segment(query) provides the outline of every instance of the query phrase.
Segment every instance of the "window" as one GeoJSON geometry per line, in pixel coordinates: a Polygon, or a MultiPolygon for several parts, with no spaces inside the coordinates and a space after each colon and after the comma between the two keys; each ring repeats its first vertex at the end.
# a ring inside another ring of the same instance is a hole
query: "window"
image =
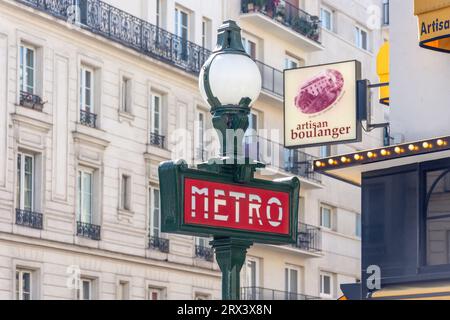
{"type": "Polygon", "coordinates": [[[251,288],[255,288],[259,286],[259,260],[258,260],[254,258],[248,258],[247,262],[247,266],[246,273],[247,271],[246,277],[246,281],[247,287],[251,288]]]}
{"type": "Polygon", "coordinates": [[[321,273],[320,276],[320,296],[323,297],[327,298],[331,298],[333,294],[332,289],[332,275],[328,273],[321,273]]]}
{"type": "Polygon", "coordinates": [[[332,227],[332,208],[327,206],[322,205],[320,209],[320,225],[325,228],[331,229],[332,227]]]}
{"type": "Polygon", "coordinates": [[[181,38],[181,45],[178,52],[181,58],[181,59],[186,60],[188,57],[187,42],[189,39],[189,14],[185,11],[179,8],[175,8],[175,34],[179,37],[181,38]]]}
{"type": "Polygon", "coordinates": [[[160,193],[159,189],[154,188],[150,188],[150,236],[153,237],[159,237],[160,235],[160,193]]]}
{"type": "Polygon", "coordinates": [[[251,58],[255,60],[256,58],[257,52],[256,43],[243,37],[242,36],[242,40],[244,48],[246,52],[251,58]]]}
{"type": "Polygon", "coordinates": [[[93,224],[93,171],[85,169],[79,169],[78,172],[77,184],[78,194],[78,199],[77,214],[79,222],[93,224]]]}
{"type": "Polygon", "coordinates": [[[361,216],[360,214],[356,214],[356,222],[355,235],[360,238],[361,238],[361,216]]]}
{"type": "Polygon", "coordinates": [[[389,0],[383,0],[383,25],[389,25],[389,0]]]}
{"type": "Polygon", "coordinates": [[[320,158],[326,158],[331,156],[331,146],[321,146],[320,149],[320,158]]]}
{"type": "Polygon", "coordinates": [[[35,81],[36,73],[35,75],[36,69],[36,48],[22,44],[20,47],[20,90],[31,94],[35,94],[36,88],[36,79],[35,81]]]}
{"type": "Polygon", "coordinates": [[[205,147],[205,141],[206,121],[206,116],[205,112],[199,111],[198,114],[198,127],[197,131],[198,147],[198,159],[204,161],[206,160],[205,147]]]}
{"type": "Polygon", "coordinates": [[[131,79],[126,77],[122,77],[121,86],[121,100],[120,111],[124,112],[131,113],[131,107],[132,87],[132,83],[131,79]]]}
{"type": "Polygon", "coordinates": [[[123,174],[121,178],[121,208],[125,210],[131,210],[131,200],[130,202],[131,194],[131,177],[128,175],[123,174]]]}
{"type": "Polygon", "coordinates": [[[289,55],[286,55],[285,58],[285,69],[289,69],[296,68],[300,66],[300,63],[298,59],[289,55]]]}
{"type": "Polygon", "coordinates": [[[34,209],[34,169],[34,156],[26,153],[19,152],[17,158],[17,208],[21,210],[33,211],[34,209]]]}
{"type": "Polygon", "coordinates": [[[94,71],[90,68],[82,65],[80,72],[80,110],[85,111],[90,113],[94,113],[94,71]]]}
{"type": "Polygon", "coordinates": [[[162,120],[162,109],[161,111],[162,103],[162,96],[158,94],[152,94],[151,109],[151,132],[158,135],[162,135],[162,130],[161,126],[162,120]]]}
{"type": "Polygon", "coordinates": [[[91,279],[81,278],[80,281],[80,285],[77,291],[77,300],[93,300],[93,280],[91,279]]]}
{"type": "Polygon", "coordinates": [[[195,293],[194,301],[195,300],[211,300],[211,295],[202,293],[195,293]]]}
{"type": "Polygon", "coordinates": [[[298,269],[290,267],[286,267],[285,270],[285,289],[287,301],[292,299],[296,300],[299,292],[299,274],[298,269]]]}
{"type": "Polygon", "coordinates": [[[355,26],[355,43],[357,47],[362,48],[360,49],[368,50],[368,32],[362,28],[358,26],[355,26]]]}
{"type": "Polygon", "coordinates": [[[164,289],[160,288],[150,287],[148,287],[147,298],[147,300],[163,300],[164,298],[164,289]]]}
{"type": "Polygon", "coordinates": [[[320,12],[320,16],[322,27],[330,31],[334,30],[333,29],[333,14],[332,10],[329,9],[324,7],[321,7],[320,12]]]}
{"type": "Polygon", "coordinates": [[[119,281],[118,288],[117,300],[129,300],[129,282],[127,281],[119,281]]]}
{"type": "Polygon", "coordinates": [[[211,22],[209,19],[205,18],[203,18],[202,21],[202,47],[205,48],[210,49],[211,45],[211,22]]]}
{"type": "Polygon", "coordinates": [[[161,27],[161,20],[162,16],[161,11],[161,0],[156,0],[156,25],[157,27],[161,27]]]}
{"type": "Polygon", "coordinates": [[[33,287],[33,272],[29,270],[20,269],[16,269],[16,300],[32,300],[33,298],[32,293],[33,287]]]}

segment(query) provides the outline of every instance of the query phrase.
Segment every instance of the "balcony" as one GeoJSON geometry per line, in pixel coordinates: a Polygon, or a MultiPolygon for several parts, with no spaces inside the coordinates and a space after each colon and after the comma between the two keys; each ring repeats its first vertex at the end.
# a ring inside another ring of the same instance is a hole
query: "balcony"
{"type": "Polygon", "coordinates": [[[297,45],[307,51],[313,51],[322,50],[321,39],[321,30],[319,17],[310,15],[310,14],[285,1],[267,0],[241,0],[241,19],[252,23],[263,30],[267,30],[275,35],[275,36],[297,45]]]}
{"type": "Polygon", "coordinates": [[[312,296],[291,292],[270,289],[258,287],[242,287],[241,290],[241,300],[320,300],[320,298],[312,296]]]}
{"type": "Polygon", "coordinates": [[[84,110],[80,110],[80,123],[84,125],[92,128],[96,128],[96,121],[97,115],[93,113],[84,110]]]}
{"type": "Polygon", "coordinates": [[[195,256],[199,258],[201,258],[207,261],[212,262],[214,261],[214,250],[210,247],[208,247],[197,245],[195,247],[195,256]]]}
{"type": "Polygon", "coordinates": [[[298,176],[303,183],[305,188],[321,188],[321,175],[313,171],[313,163],[316,158],[300,150],[292,150],[284,148],[284,146],[278,143],[259,136],[247,136],[244,140],[244,153],[246,157],[265,163],[267,167],[266,170],[271,170],[273,174],[292,175],[298,176]]]}
{"type": "Polygon", "coordinates": [[[256,59],[256,63],[260,71],[262,79],[262,89],[267,92],[276,96],[282,99],[284,95],[284,89],[283,72],[279,70],[265,64],[257,60],[256,59]]]}
{"type": "Polygon", "coordinates": [[[20,91],[20,105],[27,108],[39,111],[42,111],[44,104],[44,103],[41,98],[37,95],[23,91],[20,91]]]}
{"type": "Polygon", "coordinates": [[[299,223],[298,229],[298,233],[297,242],[293,245],[294,247],[302,250],[311,252],[316,253],[322,251],[321,230],[320,228],[302,223],[299,223]]]}
{"type": "Polygon", "coordinates": [[[166,239],[155,236],[150,236],[149,239],[149,248],[157,250],[163,253],[169,253],[169,239],[166,239]]]}
{"type": "Polygon", "coordinates": [[[165,136],[155,133],[150,133],[150,141],[149,141],[151,145],[156,146],[162,149],[164,149],[165,145],[165,136]]]}
{"type": "Polygon", "coordinates": [[[18,225],[27,227],[35,229],[43,229],[43,215],[40,213],[34,212],[27,210],[16,209],[16,224],[18,225]]]}
{"type": "Polygon", "coordinates": [[[83,222],[77,221],[77,236],[83,237],[86,238],[93,240],[99,241],[101,238],[100,233],[101,235],[101,228],[100,226],[89,223],[85,223],[83,222]]]}

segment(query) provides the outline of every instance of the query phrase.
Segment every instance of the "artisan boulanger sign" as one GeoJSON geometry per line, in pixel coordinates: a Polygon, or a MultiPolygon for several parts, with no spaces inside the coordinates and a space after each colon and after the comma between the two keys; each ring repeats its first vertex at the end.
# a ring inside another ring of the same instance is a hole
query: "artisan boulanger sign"
{"type": "Polygon", "coordinates": [[[298,204],[299,181],[296,177],[273,181],[253,179],[245,183],[235,183],[232,176],[188,168],[185,162],[181,161],[177,163],[170,161],[161,164],[159,168],[160,181],[161,201],[161,231],[196,236],[223,236],[243,239],[261,243],[294,243],[296,239],[296,227],[298,204]]]}
{"type": "Polygon", "coordinates": [[[358,120],[356,83],[361,77],[361,67],[359,61],[348,61],[338,63],[321,65],[284,70],[284,140],[286,148],[300,148],[328,144],[334,144],[348,142],[361,142],[361,126],[358,120]]]}
{"type": "Polygon", "coordinates": [[[415,0],[414,6],[415,4],[414,13],[418,16],[419,36],[420,46],[426,48],[443,52],[450,52],[450,0],[415,0]]]}

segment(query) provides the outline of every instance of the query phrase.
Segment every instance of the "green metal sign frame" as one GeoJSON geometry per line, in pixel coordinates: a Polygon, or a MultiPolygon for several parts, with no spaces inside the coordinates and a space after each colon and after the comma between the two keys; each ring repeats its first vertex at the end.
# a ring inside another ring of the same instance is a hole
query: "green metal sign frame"
{"type": "Polygon", "coordinates": [[[194,236],[215,237],[230,237],[251,242],[270,244],[280,244],[295,243],[297,239],[298,204],[300,183],[299,179],[295,177],[272,181],[252,178],[242,183],[237,183],[233,175],[210,172],[202,170],[188,168],[187,163],[181,160],[177,162],[168,161],[161,164],[159,168],[159,176],[164,178],[160,179],[161,205],[161,231],[163,232],[194,236]],[[252,231],[210,226],[196,225],[191,225],[184,222],[184,180],[187,178],[197,179],[201,180],[248,187],[259,189],[289,193],[289,231],[286,235],[263,232],[252,231]]]}

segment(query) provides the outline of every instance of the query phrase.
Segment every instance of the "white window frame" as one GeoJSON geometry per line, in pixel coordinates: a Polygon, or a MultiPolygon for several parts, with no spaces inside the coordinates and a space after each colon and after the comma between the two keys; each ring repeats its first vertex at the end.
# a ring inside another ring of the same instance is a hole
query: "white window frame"
{"type": "Polygon", "coordinates": [[[206,125],[206,121],[207,117],[206,112],[205,112],[201,110],[197,110],[197,128],[196,132],[197,136],[197,149],[201,152],[205,151],[205,141],[206,125]],[[202,117],[202,120],[199,119],[202,117]]]}
{"type": "Polygon", "coordinates": [[[95,71],[93,68],[83,65],[80,68],[80,98],[79,96],[80,102],[80,110],[85,111],[87,111],[91,113],[95,113],[95,103],[94,99],[95,95],[94,96],[95,84],[95,71]],[[89,110],[87,110],[86,105],[86,89],[90,89],[89,90],[89,93],[91,105],[89,106],[89,110]],[[91,75],[91,86],[88,88],[86,86],[86,75],[88,71],[91,75]]]}
{"type": "Polygon", "coordinates": [[[131,175],[123,173],[122,173],[120,177],[120,184],[121,182],[120,191],[121,191],[120,198],[120,208],[127,211],[131,211],[131,204],[132,184],[132,179],[131,175]]]}
{"type": "Polygon", "coordinates": [[[88,278],[81,277],[80,280],[79,284],[79,288],[77,290],[77,300],[94,300],[94,295],[93,297],[94,289],[94,282],[95,280],[88,278]],[[89,299],[85,299],[84,294],[84,283],[88,283],[89,285],[89,299]]]}
{"type": "Polygon", "coordinates": [[[161,9],[161,0],[156,0],[156,26],[160,28],[161,26],[161,16],[162,18],[161,9]]]}
{"type": "Polygon", "coordinates": [[[15,296],[16,300],[33,300],[33,296],[34,282],[33,277],[34,271],[32,270],[27,269],[23,268],[16,268],[15,270],[16,284],[15,282],[16,287],[14,288],[15,296]],[[24,299],[23,284],[23,274],[26,274],[24,273],[29,273],[30,285],[29,284],[30,291],[28,292],[29,296],[29,299],[24,299]],[[17,274],[19,274],[18,278],[17,279],[17,274]]]}
{"type": "Polygon", "coordinates": [[[288,294],[301,294],[300,281],[300,274],[301,276],[300,270],[298,267],[290,266],[285,266],[285,292],[288,294]],[[291,271],[297,272],[296,273],[297,277],[296,292],[292,291],[291,284],[291,271]],[[286,271],[287,273],[287,280],[286,277],[286,271]]]}
{"type": "Polygon", "coordinates": [[[132,101],[132,80],[130,77],[126,76],[122,76],[121,79],[121,98],[120,111],[123,112],[131,114],[132,112],[132,105],[131,107],[132,101]]]}
{"type": "Polygon", "coordinates": [[[190,13],[187,11],[179,7],[175,7],[175,34],[184,40],[188,41],[190,36],[189,34],[190,32],[190,13]],[[182,23],[182,19],[183,15],[186,15],[186,24],[185,27],[182,23]],[[183,29],[185,29],[186,33],[186,38],[183,38],[183,29]]]}
{"type": "Polygon", "coordinates": [[[355,25],[355,45],[360,49],[368,51],[369,49],[369,32],[365,29],[362,27],[358,25],[355,25]],[[363,43],[363,39],[362,34],[365,33],[366,35],[366,46],[364,49],[363,43]]]}
{"type": "Polygon", "coordinates": [[[211,33],[211,20],[205,17],[203,17],[202,20],[202,47],[208,49],[212,48],[211,47],[211,42],[212,38],[211,33]]]}
{"type": "Polygon", "coordinates": [[[82,168],[78,168],[77,173],[77,204],[78,208],[77,217],[77,221],[87,223],[93,224],[94,220],[94,178],[95,178],[94,173],[95,173],[93,169],[82,168]],[[89,222],[85,221],[82,221],[82,215],[83,217],[82,211],[84,207],[84,185],[83,181],[84,175],[91,175],[91,189],[90,196],[91,206],[90,204],[91,211],[89,214],[89,222]],[[79,179],[80,173],[81,175],[81,179],[79,179]]]}
{"type": "Polygon", "coordinates": [[[300,67],[300,59],[297,58],[288,54],[286,54],[285,57],[285,69],[289,69],[296,68],[300,67]]]}
{"type": "Polygon", "coordinates": [[[245,50],[248,55],[253,59],[257,59],[258,55],[258,46],[257,41],[254,40],[256,39],[250,38],[247,36],[243,36],[242,38],[242,42],[245,50]],[[254,54],[254,58],[251,54],[251,50],[250,43],[254,44],[255,51],[254,54]]]}
{"type": "Polygon", "coordinates": [[[333,209],[331,206],[324,204],[320,204],[320,226],[325,229],[332,230],[333,228],[333,209]],[[327,226],[323,225],[324,220],[323,218],[324,210],[329,210],[329,224],[331,225],[327,226]]]}
{"type": "Polygon", "coordinates": [[[327,7],[323,6],[322,5],[320,9],[321,21],[321,27],[329,31],[333,31],[334,27],[334,14],[333,10],[327,7]],[[330,19],[329,24],[330,24],[329,28],[325,25],[324,24],[323,15],[322,17],[322,12],[329,14],[330,19]]]}
{"type": "Polygon", "coordinates": [[[118,290],[117,296],[117,300],[130,300],[130,281],[123,280],[119,280],[117,288],[118,290]]]}
{"type": "Polygon", "coordinates": [[[28,92],[27,87],[28,89],[28,77],[29,73],[28,72],[30,68],[33,74],[33,81],[31,94],[36,94],[36,72],[37,68],[36,63],[37,59],[36,54],[37,56],[37,49],[33,46],[22,43],[21,42],[19,50],[20,60],[19,58],[20,76],[19,81],[21,82],[19,85],[21,91],[28,92]],[[33,66],[32,68],[26,65],[26,57],[28,51],[33,51],[33,66]]]}
{"type": "Polygon", "coordinates": [[[162,135],[162,129],[163,131],[162,124],[162,112],[163,98],[162,94],[152,93],[151,98],[151,113],[150,122],[151,120],[150,127],[151,133],[156,133],[154,134],[162,135]],[[159,111],[157,115],[155,111],[156,104],[156,100],[159,100],[159,111]],[[156,126],[156,118],[158,118],[159,127],[157,129],[156,126]]]}
{"type": "Polygon", "coordinates": [[[161,200],[160,189],[156,187],[150,187],[149,190],[150,205],[149,208],[149,235],[155,237],[160,237],[161,235],[161,200]],[[156,233],[155,231],[155,212],[154,214],[155,208],[155,192],[157,191],[159,196],[158,219],[158,229],[156,233]]]}
{"type": "Polygon", "coordinates": [[[246,267],[246,277],[245,279],[246,287],[256,287],[254,288],[260,287],[260,259],[252,257],[248,257],[245,265],[246,267]],[[251,284],[250,273],[250,268],[249,264],[254,262],[255,268],[255,284],[251,284]]]}
{"type": "Polygon", "coordinates": [[[164,288],[154,287],[150,285],[150,286],[147,287],[147,300],[163,300],[165,299],[164,294],[165,296],[165,290],[164,288]],[[157,299],[153,299],[152,297],[155,292],[157,296],[157,299]]]}
{"type": "MultiPolygon", "coordinates": [[[[21,210],[25,210],[25,160],[27,157],[31,158],[31,168],[32,166],[31,173],[31,206],[30,211],[34,211],[35,203],[35,159],[34,155],[29,153],[23,152],[18,152],[16,160],[16,166],[19,156],[20,158],[20,170],[18,173],[18,180],[17,182],[19,190],[17,190],[18,194],[18,200],[17,207],[21,210]]],[[[19,170],[19,168],[16,169],[19,170]]]]}
{"type": "Polygon", "coordinates": [[[333,282],[333,274],[328,272],[320,272],[320,277],[319,281],[320,289],[320,297],[327,298],[332,298],[334,293],[333,282]],[[325,288],[325,284],[324,277],[329,277],[330,281],[330,293],[326,293],[324,292],[325,288]]]}

